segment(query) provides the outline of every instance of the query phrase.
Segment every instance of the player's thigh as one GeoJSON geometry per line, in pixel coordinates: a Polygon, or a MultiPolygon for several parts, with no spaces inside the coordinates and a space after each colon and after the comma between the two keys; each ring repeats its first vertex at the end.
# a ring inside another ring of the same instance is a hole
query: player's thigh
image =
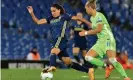
{"type": "Polygon", "coordinates": [[[67,52],[65,48],[64,50],[60,52],[58,56],[60,60],[61,60],[67,65],[71,64],[71,60],[68,53],[67,52]]]}
{"type": "Polygon", "coordinates": [[[110,58],[115,58],[116,56],[116,51],[111,50],[107,50],[106,53],[107,53],[107,57],[110,58]]]}
{"type": "Polygon", "coordinates": [[[73,54],[78,54],[80,50],[80,48],[78,47],[73,47],[73,54]]]}
{"type": "Polygon", "coordinates": [[[115,41],[109,40],[106,41],[106,47],[105,45],[106,51],[106,55],[107,53],[108,58],[115,58],[116,56],[116,46],[115,41]]]}
{"type": "Polygon", "coordinates": [[[89,56],[94,57],[98,56],[97,52],[95,50],[91,49],[87,52],[86,56],[89,56]]]}
{"type": "Polygon", "coordinates": [[[62,57],[62,61],[67,65],[71,64],[71,60],[70,57],[62,57]]]}
{"type": "Polygon", "coordinates": [[[86,54],[91,55],[94,57],[98,57],[103,58],[104,55],[105,57],[104,48],[104,43],[100,42],[102,41],[97,41],[95,45],[93,45],[93,47],[89,50],[90,51],[86,54]]]}

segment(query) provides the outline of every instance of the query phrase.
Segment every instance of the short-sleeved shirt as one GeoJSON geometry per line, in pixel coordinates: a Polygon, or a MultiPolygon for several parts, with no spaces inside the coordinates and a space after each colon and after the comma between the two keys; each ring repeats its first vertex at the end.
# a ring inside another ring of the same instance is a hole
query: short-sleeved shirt
{"type": "MultiPolygon", "coordinates": [[[[48,24],[52,25],[51,26],[50,30],[51,28],[52,39],[54,40],[58,38],[59,36],[60,38],[62,33],[63,34],[65,38],[65,32],[62,32],[63,26],[66,28],[68,28],[64,26],[67,26],[67,23],[70,19],[71,21],[71,15],[66,14],[62,14],[62,15],[56,18],[55,18],[51,16],[46,19],[48,24]]],[[[66,30],[65,28],[64,30],[66,30]]]]}
{"type": "Polygon", "coordinates": [[[103,27],[101,32],[99,33],[97,33],[98,40],[107,39],[114,39],[114,37],[112,33],[111,29],[107,20],[103,14],[99,12],[97,12],[95,17],[92,16],[90,20],[91,20],[92,24],[92,29],[98,28],[97,27],[98,24],[103,24],[103,27]]]}

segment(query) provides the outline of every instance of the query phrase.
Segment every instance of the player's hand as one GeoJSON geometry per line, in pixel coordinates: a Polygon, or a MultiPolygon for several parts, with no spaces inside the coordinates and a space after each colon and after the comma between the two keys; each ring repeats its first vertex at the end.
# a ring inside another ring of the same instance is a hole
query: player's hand
{"type": "Polygon", "coordinates": [[[78,16],[77,15],[77,20],[81,21],[82,18],[78,16]]]}
{"type": "Polygon", "coordinates": [[[29,14],[33,13],[33,9],[32,6],[28,6],[27,8],[29,13],[31,13],[29,14]]]}
{"type": "Polygon", "coordinates": [[[73,16],[72,19],[74,20],[78,20],[77,16],[73,16]]]}
{"type": "Polygon", "coordinates": [[[74,16],[73,19],[75,20],[79,20],[79,22],[82,18],[78,16],[74,16]]]}
{"type": "Polygon", "coordinates": [[[80,34],[78,35],[82,36],[86,36],[86,32],[88,32],[84,30],[78,33],[80,34]]]}
{"type": "Polygon", "coordinates": [[[58,48],[52,48],[51,53],[53,53],[57,55],[60,53],[60,49],[58,48]]]}

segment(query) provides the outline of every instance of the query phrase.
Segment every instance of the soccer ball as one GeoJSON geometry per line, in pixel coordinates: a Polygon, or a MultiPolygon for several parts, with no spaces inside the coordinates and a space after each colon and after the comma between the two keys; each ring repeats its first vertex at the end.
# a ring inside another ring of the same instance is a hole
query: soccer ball
{"type": "Polygon", "coordinates": [[[53,74],[50,72],[46,72],[48,73],[41,72],[41,76],[40,74],[41,78],[41,80],[53,80],[53,74]]]}

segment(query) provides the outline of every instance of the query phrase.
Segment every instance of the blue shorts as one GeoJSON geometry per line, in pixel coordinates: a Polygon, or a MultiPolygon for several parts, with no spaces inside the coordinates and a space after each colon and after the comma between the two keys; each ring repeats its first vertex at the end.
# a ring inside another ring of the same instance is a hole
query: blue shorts
{"type": "MultiPolygon", "coordinates": [[[[59,44],[58,48],[61,50],[59,54],[58,55],[59,59],[61,60],[62,57],[69,57],[69,54],[67,52],[67,41],[68,43],[67,39],[63,38],[62,38],[59,44]]],[[[50,48],[54,48],[57,41],[57,39],[53,42],[52,43],[52,47],[50,48]]]]}
{"type": "Polygon", "coordinates": [[[75,33],[74,39],[74,43],[75,43],[74,47],[78,47],[82,50],[86,50],[87,48],[87,42],[86,37],[82,36],[84,37],[79,36],[79,34],[75,33]]]}

